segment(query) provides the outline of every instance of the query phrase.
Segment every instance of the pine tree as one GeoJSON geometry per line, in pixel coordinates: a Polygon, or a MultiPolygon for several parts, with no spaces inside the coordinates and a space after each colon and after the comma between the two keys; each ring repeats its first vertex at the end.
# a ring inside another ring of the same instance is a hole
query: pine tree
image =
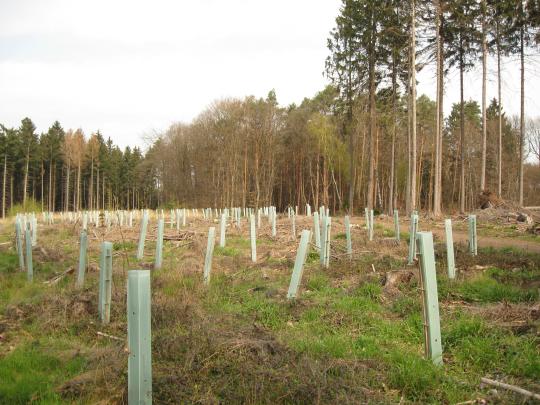
{"type": "Polygon", "coordinates": [[[463,84],[465,71],[473,67],[479,51],[479,43],[480,35],[477,23],[480,11],[478,4],[475,0],[456,0],[448,4],[448,15],[443,36],[446,46],[446,60],[450,68],[458,66],[460,78],[460,112],[461,116],[460,121],[461,125],[460,130],[460,183],[459,202],[460,212],[465,212],[466,191],[465,184],[465,169],[466,165],[465,158],[467,145],[465,135],[465,110],[464,91],[463,84]]]}
{"type": "Polygon", "coordinates": [[[23,198],[23,206],[26,207],[27,203],[29,176],[31,165],[31,159],[33,159],[36,148],[38,137],[35,132],[36,128],[30,118],[25,118],[21,121],[21,125],[18,131],[20,139],[20,143],[22,150],[24,162],[23,198]]]}

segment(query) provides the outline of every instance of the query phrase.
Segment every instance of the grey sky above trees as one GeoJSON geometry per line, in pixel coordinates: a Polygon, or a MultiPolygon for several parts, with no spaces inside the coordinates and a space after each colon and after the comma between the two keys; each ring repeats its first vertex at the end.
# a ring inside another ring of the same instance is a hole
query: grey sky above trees
{"type": "MultiPolygon", "coordinates": [[[[67,128],[81,127],[89,133],[98,129],[121,146],[143,144],[142,135],[164,130],[175,121],[188,122],[214,100],[226,97],[264,96],[274,87],[280,105],[297,103],[323,89],[328,82],[322,74],[327,53],[326,41],[339,10],[340,0],[277,0],[273,1],[231,0],[226,2],[214,0],[184,1],[108,1],[76,2],[65,0],[38,1],[34,0],[0,1],[0,119],[5,125],[17,127],[24,116],[31,116],[39,132],[45,131],[57,119],[67,128]]],[[[517,56],[503,60],[503,92],[504,108],[508,115],[519,114],[519,63],[517,56]]],[[[539,116],[540,60],[532,55],[527,61],[526,112],[528,116],[539,116]]],[[[465,75],[465,99],[481,100],[481,65],[465,75]]],[[[459,99],[459,74],[453,70],[446,78],[445,116],[459,99]]],[[[435,66],[427,66],[418,76],[418,96],[424,93],[435,99],[435,66]]],[[[488,101],[496,96],[495,59],[488,60],[488,101]]]]}

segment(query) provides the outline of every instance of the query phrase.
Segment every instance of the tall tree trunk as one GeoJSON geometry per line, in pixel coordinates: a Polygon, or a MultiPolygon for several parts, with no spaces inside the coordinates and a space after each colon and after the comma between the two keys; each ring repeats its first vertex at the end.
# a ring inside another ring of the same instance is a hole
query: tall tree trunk
{"type": "Polygon", "coordinates": [[[482,41],[482,149],[481,166],[480,187],[481,191],[484,191],[486,187],[486,163],[487,147],[486,100],[487,63],[486,19],[486,0],[482,0],[482,41]]]}
{"type": "Polygon", "coordinates": [[[24,187],[23,194],[23,207],[26,208],[27,192],[28,184],[29,164],[29,157],[30,159],[29,152],[29,148],[28,146],[25,162],[25,169],[24,176],[23,189],[24,187]]]}
{"type": "Polygon", "coordinates": [[[411,136],[412,132],[411,125],[412,119],[410,111],[411,111],[411,80],[412,72],[410,68],[410,54],[409,57],[409,67],[407,77],[406,91],[407,97],[407,163],[407,176],[405,196],[405,200],[406,212],[409,213],[412,211],[410,198],[411,194],[411,181],[412,177],[411,174],[412,170],[411,149],[412,142],[411,141],[411,136]]]}
{"type": "Polygon", "coordinates": [[[377,28],[375,17],[371,16],[372,29],[370,42],[368,52],[368,60],[369,70],[368,74],[369,86],[369,157],[369,170],[367,194],[367,205],[368,209],[373,209],[374,205],[375,179],[375,163],[376,111],[376,105],[375,96],[376,88],[375,79],[376,81],[375,73],[376,55],[375,55],[377,28]]]}
{"type": "MultiPolygon", "coordinates": [[[[519,192],[518,190],[519,198],[519,205],[523,207],[523,190],[524,158],[524,150],[525,120],[524,89],[525,77],[524,54],[524,29],[522,23],[520,30],[520,47],[521,77],[520,111],[520,130],[519,153],[519,192]]],[[[521,8],[524,8],[522,3],[520,0],[521,8]]],[[[522,15],[524,10],[521,10],[522,15]]]]}
{"type": "Polygon", "coordinates": [[[7,153],[5,153],[4,158],[3,176],[2,193],[2,218],[5,218],[6,214],[6,191],[7,171],[7,153]]]}
{"type": "MultiPolygon", "coordinates": [[[[314,209],[318,209],[319,205],[320,185],[320,149],[318,149],[317,154],[316,174],[315,175],[316,181],[315,185],[314,200],[314,209]]],[[[311,161],[310,163],[310,171],[311,169],[311,161]]]]}
{"type": "Polygon", "coordinates": [[[392,122],[391,145],[390,170],[389,188],[388,201],[388,214],[391,215],[393,214],[394,206],[394,192],[395,170],[395,146],[396,138],[397,116],[396,96],[397,88],[397,75],[396,56],[394,52],[392,62],[392,122]]]}
{"type": "MultiPolygon", "coordinates": [[[[44,210],[44,172],[45,174],[44,163],[42,159],[41,161],[41,170],[40,174],[41,178],[40,184],[41,188],[41,193],[40,197],[41,201],[41,207],[42,213],[44,210]]],[[[50,208],[49,203],[47,209],[49,210],[50,208]]]]}
{"type": "Polygon", "coordinates": [[[100,185],[99,187],[100,181],[100,173],[99,166],[96,168],[97,170],[96,178],[97,176],[96,183],[96,196],[95,200],[96,210],[100,211],[100,185]]]}
{"type": "Polygon", "coordinates": [[[411,20],[411,45],[410,58],[411,64],[410,68],[411,74],[411,95],[410,93],[411,101],[411,146],[410,150],[411,158],[411,169],[410,176],[411,174],[410,189],[410,207],[411,211],[416,210],[416,164],[417,160],[416,151],[416,77],[415,46],[416,42],[415,27],[416,27],[415,20],[415,0],[411,0],[412,9],[411,20]]]}
{"type": "MultiPolygon", "coordinates": [[[[349,174],[350,178],[349,182],[348,211],[350,215],[353,215],[353,210],[356,180],[356,173],[355,138],[355,134],[356,130],[352,127],[352,100],[348,100],[348,107],[346,123],[345,123],[347,131],[349,132],[349,159],[350,163],[349,168],[349,174]]],[[[318,180],[317,182],[317,188],[318,186],[318,180]]]]}
{"type": "Polygon", "coordinates": [[[441,23],[442,13],[441,0],[436,0],[436,77],[437,83],[436,106],[436,125],[435,148],[434,192],[433,203],[433,215],[438,218],[441,214],[442,208],[442,136],[443,114],[443,90],[444,82],[443,77],[444,73],[443,68],[443,55],[441,35],[441,23]]]}
{"type": "Polygon", "coordinates": [[[57,186],[56,177],[56,173],[57,169],[56,165],[57,164],[53,165],[53,178],[52,185],[53,189],[52,194],[52,210],[53,212],[56,211],[56,184],[57,186]]]}
{"type": "Polygon", "coordinates": [[[10,177],[10,208],[12,208],[14,203],[14,198],[13,194],[14,188],[14,180],[13,171],[10,177]]]}
{"type": "Polygon", "coordinates": [[[65,197],[65,211],[67,212],[69,211],[70,191],[70,175],[71,169],[70,171],[70,166],[69,161],[67,166],[66,181],[66,186],[65,197]]]}
{"type": "Polygon", "coordinates": [[[53,210],[51,208],[52,204],[52,174],[54,162],[55,161],[51,158],[49,162],[49,177],[48,196],[48,210],[51,211],[53,210]]]}
{"type": "Polygon", "coordinates": [[[94,195],[93,197],[94,187],[94,182],[93,180],[94,174],[93,175],[94,170],[94,159],[92,155],[91,162],[91,173],[89,189],[89,209],[92,210],[94,209],[93,201],[94,195]]]}
{"type": "Polygon", "coordinates": [[[497,22],[497,25],[497,65],[498,99],[498,189],[498,197],[501,198],[502,196],[502,103],[501,80],[501,60],[500,37],[499,26],[497,22]]]}
{"type": "Polygon", "coordinates": [[[464,103],[464,86],[463,82],[464,68],[464,62],[463,47],[460,42],[460,64],[459,68],[460,70],[460,212],[463,213],[465,212],[465,141],[465,131],[464,124],[465,126],[464,103]]]}
{"type": "Polygon", "coordinates": [[[79,160],[77,168],[77,189],[75,209],[80,212],[81,206],[81,163],[79,160]]]}

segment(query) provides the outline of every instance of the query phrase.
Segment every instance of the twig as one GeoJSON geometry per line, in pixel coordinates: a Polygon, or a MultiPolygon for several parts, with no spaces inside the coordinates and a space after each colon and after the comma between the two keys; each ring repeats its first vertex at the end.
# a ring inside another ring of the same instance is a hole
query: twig
{"type": "Polygon", "coordinates": [[[66,275],[74,272],[75,268],[74,267],[70,267],[70,268],[60,274],[55,276],[49,280],[42,282],[45,284],[49,285],[53,285],[57,283],[66,275]]]}
{"type": "MultiPolygon", "coordinates": [[[[127,253],[127,249],[126,249],[124,236],[122,230],[120,226],[119,229],[122,241],[122,250],[124,254],[124,256],[127,262],[128,268],[130,267],[129,256],[127,253]]],[[[125,265],[123,266],[124,268],[124,273],[125,271],[125,265]]]]}
{"type": "Polygon", "coordinates": [[[98,336],[106,337],[111,339],[123,342],[126,340],[118,337],[98,331],[96,332],[98,336]]]}
{"type": "Polygon", "coordinates": [[[482,376],[481,381],[486,384],[491,385],[513,391],[529,398],[533,398],[537,400],[540,400],[540,394],[537,394],[517,386],[504,383],[494,380],[487,378],[483,377],[482,376]]]}

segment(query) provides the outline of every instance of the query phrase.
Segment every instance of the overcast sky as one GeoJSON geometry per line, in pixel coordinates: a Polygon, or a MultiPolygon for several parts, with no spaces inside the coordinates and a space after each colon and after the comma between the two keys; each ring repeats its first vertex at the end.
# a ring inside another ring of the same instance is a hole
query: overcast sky
{"type": "MultiPolygon", "coordinates": [[[[65,128],[82,128],[88,134],[98,129],[120,145],[143,145],[142,135],[165,129],[173,122],[191,120],[214,100],[225,97],[264,96],[274,87],[281,106],[312,96],[327,84],[322,72],[327,54],[326,41],[339,10],[341,0],[156,0],[152,1],[120,0],[0,0],[0,124],[18,127],[21,119],[28,115],[42,132],[58,119],[65,128]]],[[[503,105],[511,114],[519,111],[519,64],[515,61],[505,61],[503,105]]],[[[537,115],[540,68],[533,61],[529,66],[526,94],[527,114],[537,115]]],[[[428,69],[421,74],[418,92],[434,97],[433,72],[428,69]]],[[[459,82],[457,73],[448,77],[446,107],[458,100],[459,82]]],[[[480,97],[479,75],[470,73],[466,80],[466,97],[480,97]]],[[[492,75],[488,97],[496,96],[495,79],[492,75]]]]}

